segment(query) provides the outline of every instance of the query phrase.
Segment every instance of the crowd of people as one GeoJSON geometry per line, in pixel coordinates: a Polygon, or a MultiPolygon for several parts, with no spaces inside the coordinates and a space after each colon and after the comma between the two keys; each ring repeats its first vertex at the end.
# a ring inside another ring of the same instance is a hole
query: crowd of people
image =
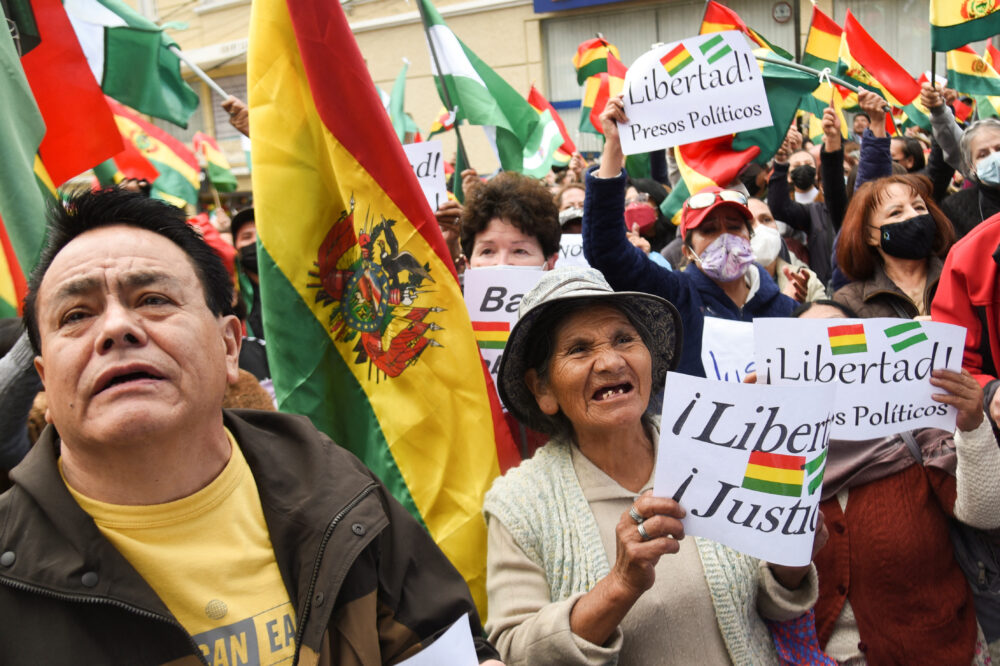
{"type": "MultiPolygon", "coordinates": [[[[46,250],[31,278],[22,320],[0,321],[0,468],[9,471],[0,505],[0,661],[7,663],[165,663],[194,655],[221,664],[241,623],[269,614],[276,624],[264,663],[391,663],[418,652],[468,612],[479,660],[515,664],[888,664],[987,664],[1000,657],[1000,159],[1000,120],[958,123],[944,93],[925,83],[920,100],[929,110],[934,132],[888,136],[882,97],[863,90],[846,140],[838,112],[826,109],[820,144],[808,146],[795,125],[768,164],[749,163],[735,180],[690,193],[675,227],[661,208],[678,177],[669,152],[651,155],[652,174],[629,175],[617,129],[627,118],[621,97],[610,99],[601,116],[605,149],[592,165],[580,155],[543,180],[506,172],[483,179],[472,169],[459,175],[465,201],[449,200],[434,213],[457,272],[495,266],[531,267],[546,272],[521,301],[495,381],[525,459],[495,482],[485,499],[488,616],[483,626],[462,580],[423,529],[360,462],[333,445],[304,419],[276,412],[264,337],[253,208],[215,217],[215,227],[196,233],[178,209],[123,189],[78,194],[54,217],[46,250]],[[657,411],[668,369],[705,378],[701,351],[707,318],[749,322],[760,317],[925,319],[961,325],[967,330],[962,372],[936,369],[929,381],[958,413],[955,432],[923,427],[876,439],[831,441],[811,562],[799,568],[760,561],[706,538],[685,538],[683,503],[652,494],[660,426],[657,411]],[[562,234],[581,234],[586,266],[559,266],[562,234]],[[178,561],[190,566],[181,582],[171,571],[178,561]],[[276,442],[297,453],[277,455],[276,442]]],[[[235,125],[246,124],[245,107],[227,99],[235,125]]]]}

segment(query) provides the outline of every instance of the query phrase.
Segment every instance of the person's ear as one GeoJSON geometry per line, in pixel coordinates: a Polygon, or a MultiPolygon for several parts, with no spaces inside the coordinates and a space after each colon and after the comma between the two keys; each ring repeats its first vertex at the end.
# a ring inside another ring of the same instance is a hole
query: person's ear
{"type": "Polygon", "coordinates": [[[542,269],[546,271],[551,270],[554,268],[558,259],[559,253],[557,252],[549,256],[546,260],[542,267],[542,269]]]}
{"type": "Polygon", "coordinates": [[[221,318],[220,329],[225,356],[227,381],[230,385],[235,384],[239,378],[239,357],[242,341],[242,325],[237,317],[232,314],[221,318]]]}
{"type": "Polygon", "coordinates": [[[529,369],[525,375],[525,383],[534,396],[539,409],[545,414],[553,416],[559,412],[559,406],[557,400],[547,381],[540,378],[534,369],[529,369]]]}

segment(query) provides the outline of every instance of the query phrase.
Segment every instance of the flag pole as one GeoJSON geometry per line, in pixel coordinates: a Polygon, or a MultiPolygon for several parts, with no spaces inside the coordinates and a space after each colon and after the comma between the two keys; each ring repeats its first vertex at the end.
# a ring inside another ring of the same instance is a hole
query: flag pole
{"type": "Polygon", "coordinates": [[[222,88],[198,66],[186,56],[183,53],[176,45],[170,45],[169,49],[192,70],[192,72],[202,80],[224,99],[227,99],[232,96],[222,88]]]}
{"type": "MultiPolygon", "coordinates": [[[[761,61],[802,71],[816,76],[819,80],[828,79],[833,82],[856,93],[861,91],[860,87],[831,74],[828,68],[821,71],[792,61],[784,60],[778,60],[762,55],[755,55],[756,59],[761,61]]],[[[887,113],[891,113],[891,108],[887,103],[882,110],[887,113]]]]}
{"type": "MultiPolygon", "coordinates": [[[[451,102],[450,95],[444,81],[439,60],[429,28],[426,10],[423,4],[423,0],[417,0],[417,4],[425,31],[426,36],[434,65],[436,70],[445,104],[448,109],[456,109],[456,106],[451,102]]],[[[459,129],[459,125],[456,111],[456,119],[454,123],[454,127],[457,143],[457,150],[460,161],[465,164],[468,169],[471,165],[468,160],[466,152],[459,129]]],[[[462,178],[459,173],[458,179],[462,178]]]]}
{"type": "Polygon", "coordinates": [[[930,80],[932,87],[935,91],[937,90],[936,73],[936,53],[932,48],[931,56],[930,80]]]}

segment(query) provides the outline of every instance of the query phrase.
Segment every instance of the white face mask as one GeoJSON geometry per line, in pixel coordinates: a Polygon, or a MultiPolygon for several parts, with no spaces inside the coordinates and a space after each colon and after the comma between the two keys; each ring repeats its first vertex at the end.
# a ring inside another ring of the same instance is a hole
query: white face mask
{"type": "Polygon", "coordinates": [[[976,174],[979,181],[985,185],[994,186],[1000,185],[1000,151],[994,152],[983,158],[977,163],[976,170],[976,174]]]}
{"type": "Polygon", "coordinates": [[[782,244],[781,236],[778,231],[771,227],[761,224],[755,228],[750,243],[756,261],[763,266],[766,267],[776,260],[781,250],[782,244]]]}

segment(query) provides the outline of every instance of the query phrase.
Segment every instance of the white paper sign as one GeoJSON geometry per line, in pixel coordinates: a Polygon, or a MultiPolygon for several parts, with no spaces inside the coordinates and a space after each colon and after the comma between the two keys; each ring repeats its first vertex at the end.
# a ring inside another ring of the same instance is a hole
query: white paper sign
{"type": "Polygon", "coordinates": [[[442,152],[442,144],[440,139],[402,145],[432,211],[436,211],[447,199],[447,193],[442,152]]]}
{"type": "Polygon", "coordinates": [[[590,266],[584,257],[583,248],[582,234],[569,234],[563,233],[560,239],[560,248],[556,266],[565,266],[569,265],[590,266]]]}
{"type": "Polygon", "coordinates": [[[753,338],[753,323],[705,316],[704,321],[702,352],[702,360],[707,378],[738,383],[742,382],[747,375],[755,370],[753,338]]]}
{"type": "Polygon", "coordinates": [[[810,562],[832,415],[833,385],[818,384],[792,387],[727,383],[670,372],[667,379],[654,483],[654,495],[674,498],[687,511],[683,522],[685,534],[709,538],[739,551],[770,562],[792,566],[804,566],[810,562]]]}
{"type": "Polygon", "coordinates": [[[543,276],[543,272],[537,268],[505,266],[469,269],[464,273],[464,297],[481,355],[488,365],[495,380],[501,357],[510,332],[517,320],[519,305],[523,295],[532,289],[543,276]]]}
{"type": "Polygon", "coordinates": [[[888,318],[853,319],[789,319],[759,318],[754,321],[755,354],[760,380],[776,385],[832,384],[837,386],[834,407],[835,419],[832,435],[833,439],[856,440],[881,437],[916,428],[933,427],[951,431],[955,429],[957,412],[954,408],[933,400],[930,395],[943,392],[929,384],[931,370],[942,368],[961,371],[966,328],[944,323],[888,318]]]}
{"type": "Polygon", "coordinates": [[[745,37],[737,30],[695,36],[654,49],[639,57],[627,71],[624,86],[624,111],[630,122],[618,126],[625,155],[646,152],[772,125],[762,74],[745,37]]]}
{"type": "Polygon", "coordinates": [[[413,656],[399,663],[399,666],[477,666],[479,662],[475,649],[468,612],[466,613],[442,634],[429,646],[413,656]]]}

